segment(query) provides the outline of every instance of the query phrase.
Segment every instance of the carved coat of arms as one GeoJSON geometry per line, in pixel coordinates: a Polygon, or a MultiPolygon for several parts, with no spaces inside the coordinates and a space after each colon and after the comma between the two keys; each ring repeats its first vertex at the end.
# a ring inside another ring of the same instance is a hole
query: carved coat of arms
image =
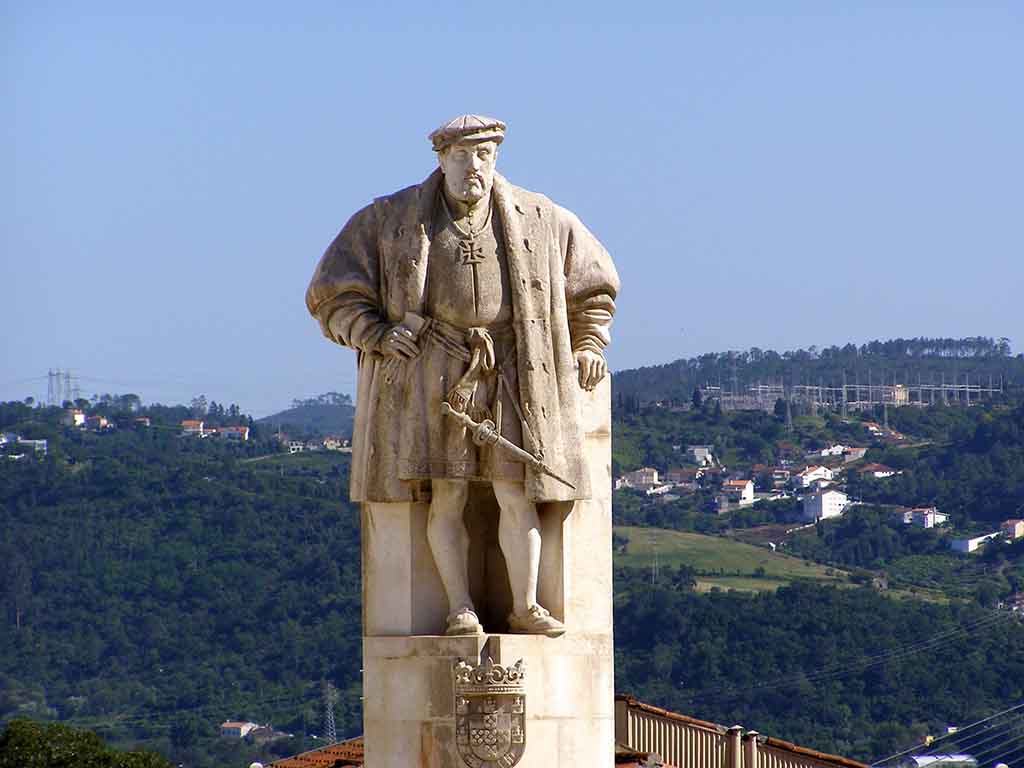
{"type": "Polygon", "coordinates": [[[475,667],[461,660],[453,667],[457,749],[465,764],[471,768],[511,768],[518,763],[525,749],[525,670],[522,658],[510,667],[494,664],[488,658],[480,665],[475,667]]]}

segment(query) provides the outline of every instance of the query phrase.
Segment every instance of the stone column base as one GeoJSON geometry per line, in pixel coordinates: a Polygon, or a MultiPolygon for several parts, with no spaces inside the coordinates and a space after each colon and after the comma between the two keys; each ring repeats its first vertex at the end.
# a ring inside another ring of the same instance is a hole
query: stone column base
{"type": "Polygon", "coordinates": [[[614,762],[613,650],[611,633],[570,633],[558,638],[530,635],[363,637],[365,766],[371,768],[487,768],[507,765],[501,762],[490,763],[462,756],[468,751],[457,744],[453,668],[460,659],[474,666],[489,658],[495,663],[510,667],[522,658],[525,669],[525,729],[524,750],[516,768],[613,768],[614,762]]]}

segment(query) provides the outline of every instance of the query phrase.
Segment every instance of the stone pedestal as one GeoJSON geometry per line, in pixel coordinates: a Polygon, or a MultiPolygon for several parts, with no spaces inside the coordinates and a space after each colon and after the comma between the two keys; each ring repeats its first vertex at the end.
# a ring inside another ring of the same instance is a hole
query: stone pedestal
{"type": "Polygon", "coordinates": [[[522,659],[525,666],[525,748],[518,764],[521,768],[554,768],[584,765],[596,768],[612,768],[614,757],[614,698],[613,694],[610,385],[607,377],[593,393],[582,393],[587,462],[594,498],[582,502],[539,505],[543,543],[538,600],[568,628],[561,637],[504,634],[510,603],[505,565],[496,539],[497,507],[487,487],[474,490],[465,517],[474,545],[470,566],[471,590],[488,635],[450,638],[442,636],[447,610],[443,589],[426,540],[427,503],[365,504],[362,512],[364,661],[364,730],[367,768],[459,768],[466,765],[456,745],[453,667],[461,659],[474,666],[489,658],[495,663],[510,666],[522,659]]]}

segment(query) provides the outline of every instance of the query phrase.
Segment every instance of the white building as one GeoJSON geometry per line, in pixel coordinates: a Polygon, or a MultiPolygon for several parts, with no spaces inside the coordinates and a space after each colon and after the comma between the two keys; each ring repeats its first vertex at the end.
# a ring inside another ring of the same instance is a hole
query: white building
{"type": "Polygon", "coordinates": [[[841,456],[848,450],[846,446],[837,444],[815,451],[810,452],[804,456],[808,459],[819,458],[824,458],[841,456]]]}
{"type": "Polygon", "coordinates": [[[728,499],[732,502],[737,503],[741,506],[752,504],[755,500],[754,489],[754,484],[752,480],[744,480],[726,480],[723,484],[723,491],[728,499]]]}
{"type": "Polygon", "coordinates": [[[641,490],[647,490],[659,485],[659,474],[657,469],[652,467],[642,467],[642,468],[629,472],[623,474],[616,483],[616,488],[633,488],[641,490]]]}
{"type": "Polygon", "coordinates": [[[259,724],[245,721],[225,721],[220,726],[220,735],[224,737],[243,738],[251,731],[257,728],[259,724]]]}
{"type": "Polygon", "coordinates": [[[1001,531],[1006,539],[1013,540],[1024,537],[1024,520],[1020,519],[1012,519],[1004,521],[1001,525],[1001,531]]]}
{"type": "Polygon", "coordinates": [[[951,539],[949,546],[951,550],[962,553],[971,553],[976,551],[982,545],[986,542],[1002,535],[1002,531],[999,531],[970,538],[951,539]]]}
{"type": "Polygon", "coordinates": [[[810,522],[841,516],[850,501],[844,492],[833,489],[826,489],[803,497],[803,519],[810,522]]]}
{"type": "Polygon", "coordinates": [[[80,409],[66,409],[62,421],[65,426],[72,428],[85,426],[86,416],[84,412],[80,409]]]}
{"type": "Polygon", "coordinates": [[[948,515],[944,513],[940,513],[935,507],[924,507],[907,510],[903,515],[903,523],[922,528],[931,528],[942,525],[948,521],[948,515]]]}
{"type": "Polygon", "coordinates": [[[189,436],[196,436],[201,438],[206,436],[206,432],[203,420],[191,419],[181,421],[182,434],[189,436]]]}
{"type": "Polygon", "coordinates": [[[665,484],[663,485],[658,485],[648,488],[645,492],[646,495],[651,496],[666,496],[675,487],[670,484],[665,484]]]}
{"type": "Polygon", "coordinates": [[[713,455],[712,446],[706,445],[691,445],[687,447],[687,453],[698,466],[712,466],[716,463],[713,455]]]}
{"type": "Polygon", "coordinates": [[[899,471],[882,464],[873,463],[864,466],[859,471],[862,476],[869,476],[878,479],[888,478],[900,473],[899,471]]]}
{"type": "Polygon", "coordinates": [[[830,482],[835,479],[835,472],[828,467],[816,465],[810,465],[802,471],[793,476],[792,480],[795,486],[799,488],[810,488],[815,482],[820,480],[830,482]]]}
{"type": "Polygon", "coordinates": [[[231,440],[247,441],[249,438],[249,426],[229,426],[221,427],[219,430],[220,435],[225,438],[231,440]]]}
{"type": "Polygon", "coordinates": [[[853,462],[864,458],[868,449],[864,447],[856,447],[852,446],[847,448],[843,455],[843,459],[845,463],[853,462]]]}
{"type": "Polygon", "coordinates": [[[302,452],[305,450],[305,442],[301,440],[290,440],[288,444],[289,453],[292,454],[302,452]]]}
{"type": "Polygon", "coordinates": [[[16,444],[31,447],[35,453],[47,454],[48,444],[46,439],[33,440],[19,437],[16,444]]]}

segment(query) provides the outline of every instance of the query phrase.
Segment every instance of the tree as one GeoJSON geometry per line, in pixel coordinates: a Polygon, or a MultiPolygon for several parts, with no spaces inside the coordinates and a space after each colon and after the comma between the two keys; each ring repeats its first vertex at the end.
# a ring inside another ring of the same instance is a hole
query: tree
{"type": "Polygon", "coordinates": [[[192,399],[191,403],[190,403],[193,415],[197,418],[206,415],[208,407],[206,395],[201,395],[192,399]]]}
{"type": "Polygon", "coordinates": [[[691,402],[694,410],[701,410],[703,398],[699,387],[695,387],[693,391],[692,398],[691,402]]]}
{"type": "Polygon", "coordinates": [[[60,724],[44,724],[21,719],[10,722],[0,736],[0,768],[171,768],[171,764],[160,756],[150,752],[118,752],[107,747],[101,738],[92,732],[76,730],[60,724]]]}

